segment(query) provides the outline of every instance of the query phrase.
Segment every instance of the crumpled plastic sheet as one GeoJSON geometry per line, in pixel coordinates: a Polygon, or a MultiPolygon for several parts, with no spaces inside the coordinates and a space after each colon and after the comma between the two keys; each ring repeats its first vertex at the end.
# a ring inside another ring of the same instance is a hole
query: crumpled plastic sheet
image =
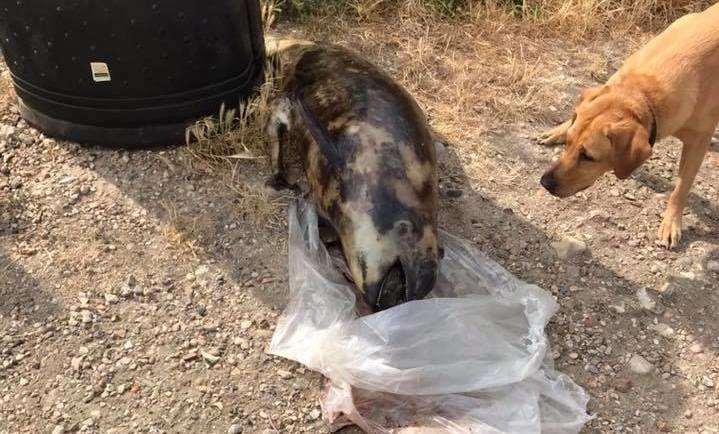
{"type": "Polygon", "coordinates": [[[591,417],[586,413],[587,394],[568,377],[554,370],[544,327],[559,307],[551,296],[539,287],[522,282],[464,240],[441,231],[440,239],[445,251],[436,287],[427,299],[409,302],[378,313],[357,317],[354,288],[337,269],[319,237],[316,212],[307,202],[299,201],[289,207],[289,272],[290,300],[280,319],[269,348],[269,353],[296,361],[322,374],[328,379],[321,403],[324,418],[334,430],[353,423],[369,433],[521,433],[564,434],[577,433],[591,417]]]}

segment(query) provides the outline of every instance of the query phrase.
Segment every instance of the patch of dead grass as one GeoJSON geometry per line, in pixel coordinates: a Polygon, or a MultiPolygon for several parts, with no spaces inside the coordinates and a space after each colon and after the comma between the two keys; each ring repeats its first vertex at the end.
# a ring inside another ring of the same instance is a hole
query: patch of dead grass
{"type": "Polygon", "coordinates": [[[198,243],[198,239],[200,236],[196,219],[185,216],[179,213],[174,203],[167,201],[162,201],[160,205],[165,212],[166,216],[161,222],[160,232],[171,247],[183,253],[188,254],[197,259],[202,250],[198,243]]]}

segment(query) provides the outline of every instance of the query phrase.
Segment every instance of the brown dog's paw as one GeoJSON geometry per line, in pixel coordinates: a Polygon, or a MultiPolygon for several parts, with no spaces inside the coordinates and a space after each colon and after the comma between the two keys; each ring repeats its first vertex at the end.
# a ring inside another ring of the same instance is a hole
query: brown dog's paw
{"type": "Polygon", "coordinates": [[[537,143],[543,146],[553,146],[560,145],[564,143],[564,135],[554,134],[551,132],[554,130],[549,130],[539,135],[536,140],[537,143]]]}
{"type": "Polygon", "coordinates": [[[659,244],[668,249],[672,249],[678,245],[682,235],[682,223],[681,216],[677,216],[674,214],[667,213],[664,218],[658,232],[659,244]]]}
{"type": "Polygon", "coordinates": [[[537,139],[537,143],[544,146],[548,146],[561,145],[565,143],[567,131],[571,125],[571,121],[567,121],[559,125],[540,134],[537,139]]]}

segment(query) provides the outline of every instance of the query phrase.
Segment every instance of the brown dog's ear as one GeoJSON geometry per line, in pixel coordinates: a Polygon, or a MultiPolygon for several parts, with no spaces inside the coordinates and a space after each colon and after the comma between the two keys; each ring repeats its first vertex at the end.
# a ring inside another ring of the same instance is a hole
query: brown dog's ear
{"type": "Polygon", "coordinates": [[[613,163],[615,176],[620,179],[626,179],[643,163],[649,158],[652,149],[649,140],[649,133],[645,127],[636,122],[629,124],[623,123],[610,127],[607,135],[612,145],[613,151],[613,163]]]}

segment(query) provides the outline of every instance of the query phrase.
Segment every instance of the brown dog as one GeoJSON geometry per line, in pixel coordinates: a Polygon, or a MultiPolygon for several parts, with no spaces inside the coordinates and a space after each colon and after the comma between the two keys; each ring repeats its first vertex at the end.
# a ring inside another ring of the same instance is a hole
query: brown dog
{"type": "Polygon", "coordinates": [[[590,186],[605,172],[613,171],[618,178],[625,179],[650,156],[655,140],[674,135],[683,142],[678,182],[669,200],[658,235],[662,243],[669,249],[677,244],[681,236],[682,216],[688,194],[706,153],[719,119],[719,3],[702,12],[683,16],[627,60],[605,85],[584,91],[571,119],[543,134],[540,143],[545,144],[566,143],[566,147],[559,159],[542,177],[541,183],[549,192],[559,197],[567,197],[590,186]]]}

